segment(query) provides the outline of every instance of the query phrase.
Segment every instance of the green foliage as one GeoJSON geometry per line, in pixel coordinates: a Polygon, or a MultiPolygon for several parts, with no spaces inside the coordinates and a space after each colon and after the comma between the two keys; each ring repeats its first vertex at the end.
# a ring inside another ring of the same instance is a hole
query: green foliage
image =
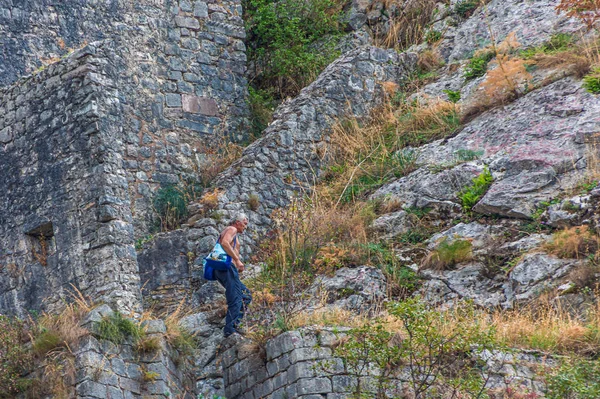
{"type": "Polygon", "coordinates": [[[479,5],[480,0],[460,0],[454,7],[454,13],[462,18],[466,18],[472,15],[479,5]]]}
{"type": "Polygon", "coordinates": [[[248,87],[249,96],[248,100],[250,111],[250,125],[251,123],[250,132],[251,140],[258,138],[271,121],[272,119],[272,115],[276,105],[274,98],[265,90],[256,89],[251,86],[248,87]]]}
{"type": "Polygon", "coordinates": [[[472,184],[459,193],[458,196],[461,201],[463,209],[467,212],[471,212],[472,209],[486,192],[492,183],[493,182],[493,178],[488,168],[486,166],[483,171],[480,175],[473,179],[472,184]]]}
{"type": "Polygon", "coordinates": [[[312,0],[299,2],[292,0],[245,0],[243,4],[246,24],[249,64],[254,67],[255,80],[251,83],[255,88],[267,91],[278,99],[296,95],[300,89],[310,83],[340,52],[334,50],[336,38],[341,32],[339,21],[341,13],[337,4],[331,0],[312,0]]]}
{"type": "Polygon", "coordinates": [[[552,36],[549,41],[537,47],[527,49],[520,52],[520,56],[525,59],[530,59],[539,54],[554,54],[565,51],[569,50],[575,42],[575,38],[571,34],[563,33],[557,33],[552,36]]]}
{"type": "Polygon", "coordinates": [[[447,90],[443,90],[444,93],[447,94],[449,101],[453,103],[457,103],[461,98],[461,94],[460,90],[458,91],[447,90]]]}
{"type": "Polygon", "coordinates": [[[194,184],[187,184],[183,186],[169,185],[160,188],[156,193],[153,200],[153,206],[155,211],[159,217],[162,231],[169,231],[178,228],[180,224],[188,215],[187,207],[190,202],[198,197],[202,189],[194,184]]]}
{"type": "Polygon", "coordinates": [[[15,398],[17,393],[22,391],[27,388],[26,380],[22,377],[30,371],[33,365],[33,357],[31,352],[25,344],[28,338],[28,330],[26,325],[20,320],[0,315],[0,398],[15,398]]]}
{"type": "Polygon", "coordinates": [[[592,69],[592,72],[587,75],[583,77],[583,87],[589,92],[593,94],[600,94],[600,67],[596,67],[592,69]]]}
{"type": "Polygon", "coordinates": [[[94,331],[98,338],[107,340],[116,344],[120,344],[129,338],[133,338],[136,342],[145,335],[143,329],[137,324],[126,318],[120,313],[120,312],[116,312],[109,316],[105,316],[95,327],[94,331]]]}
{"type": "Polygon", "coordinates": [[[150,234],[148,235],[137,240],[136,239],[135,245],[135,249],[138,251],[140,251],[146,243],[150,242],[154,239],[154,235],[152,234],[150,234]]]}
{"type": "Polygon", "coordinates": [[[443,35],[442,32],[435,30],[431,30],[429,31],[428,31],[425,37],[425,39],[428,44],[432,44],[437,42],[442,39],[443,35]]]}
{"type": "Polygon", "coordinates": [[[423,242],[428,239],[431,235],[429,232],[423,229],[409,229],[406,233],[400,234],[396,240],[400,243],[405,244],[418,244],[423,242]]]}
{"type": "Polygon", "coordinates": [[[409,381],[415,398],[433,397],[441,386],[450,387],[454,394],[450,397],[477,398],[482,397],[485,383],[483,375],[486,371],[487,365],[473,356],[472,352],[475,346],[479,352],[496,346],[495,331],[491,328],[484,328],[472,321],[475,317],[475,306],[469,303],[459,303],[453,311],[439,311],[427,305],[418,298],[413,297],[403,301],[390,304],[388,308],[391,317],[401,322],[393,325],[402,327],[392,332],[380,323],[372,323],[350,331],[348,339],[335,349],[335,355],[343,358],[350,373],[359,376],[367,375],[367,371],[376,376],[376,393],[361,385],[360,378],[354,389],[356,396],[364,395],[368,390],[372,397],[385,397],[383,393],[390,383],[393,371],[400,365],[409,368],[409,381]],[[373,368],[380,372],[373,373],[373,368]]]}
{"type": "Polygon", "coordinates": [[[439,270],[445,270],[457,264],[470,260],[472,257],[472,244],[469,240],[457,239],[449,240],[444,238],[437,246],[423,261],[423,266],[427,268],[433,268],[439,270]]]}
{"type": "Polygon", "coordinates": [[[487,71],[488,64],[494,57],[494,52],[488,51],[472,57],[465,69],[464,76],[466,80],[471,80],[485,75],[487,71]]]}
{"type": "Polygon", "coordinates": [[[595,399],[600,397],[600,361],[596,360],[589,360],[577,359],[563,362],[557,371],[548,378],[548,390],[547,397],[550,399],[595,399]]]}

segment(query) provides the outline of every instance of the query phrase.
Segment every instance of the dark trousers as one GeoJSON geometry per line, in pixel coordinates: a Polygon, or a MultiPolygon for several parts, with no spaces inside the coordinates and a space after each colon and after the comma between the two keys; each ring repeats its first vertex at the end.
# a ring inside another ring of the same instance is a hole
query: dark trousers
{"type": "Polygon", "coordinates": [[[247,287],[240,281],[239,274],[236,267],[233,265],[226,271],[215,270],[214,274],[218,282],[225,288],[226,292],[225,294],[228,308],[226,318],[226,324],[224,330],[224,335],[227,336],[235,332],[244,316],[245,311],[252,299],[251,294],[247,287]]]}

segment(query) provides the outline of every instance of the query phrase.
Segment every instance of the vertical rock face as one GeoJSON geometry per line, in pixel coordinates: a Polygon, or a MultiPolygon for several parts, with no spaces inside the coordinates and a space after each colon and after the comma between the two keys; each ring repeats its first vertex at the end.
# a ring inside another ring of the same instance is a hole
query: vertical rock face
{"type": "MultiPolygon", "coordinates": [[[[113,43],[111,49],[120,54],[124,61],[116,78],[123,111],[123,162],[132,199],[131,204],[136,236],[144,238],[156,223],[152,207],[153,195],[160,186],[197,179],[199,174],[198,157],[207,142],[216,135],[227,134],[240,139],[244,135],[248,110],[246,102],[247,93],[245,73],[246,61],[241,4],[238,0],[217,1],[157,0],[91,2],[75,0],[53,4],[42,0],[23,2],[5,1],[0,4],[0,87],[12,84],[22,75],[34,72],[69,54],[72,50],[101,39],[110,39],[113,43]]],[[[2,132],[0,140],[7,140],[7,132],[2,132]]]]}

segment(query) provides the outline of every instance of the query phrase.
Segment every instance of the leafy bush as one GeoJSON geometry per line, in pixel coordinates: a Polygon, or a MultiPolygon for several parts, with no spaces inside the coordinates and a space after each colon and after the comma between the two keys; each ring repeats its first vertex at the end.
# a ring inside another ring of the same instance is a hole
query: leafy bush
{"type": "Polygon", "coordinates": [[[33,357],[32,353],[25,345],[28,339],[28,329],[24,322],[16,319],[0,315],[0,398],[10,398],[14,397],[25,388],[23,376],[30,371],[33,365],[33,357]]]}
{"type": "Polygon", "coordinates": [[[550,399],[595,399],[600,397],[600,362],[597,360],[591,360],[577,359],[575,360],[568,360],[562,363],[558,370],[548,378],[548,390],[547,397],[550,399]]]}
{"type": "Polygon", "coordinates": [[[144,336],[144,331],[139,325],[126,318],[119,312],[114,312],[112,315],[104,317],[95,327],[95,334],[99,337],[97,338],[108,340],[116,344],[122,344],[127,338],[132,338],[137,341],[144,336]]]}
{"type": "Polygon", "coordinates": [[[447,90],[443,90],[443,91],[448,97],[449,101],[453,103],[457,103],[461,98],[461,94],[460,90],[458,91],[447,90]]]}
{"type": "Polygon", "coordinates": [[[180,224],[188,215],[187,207],[190,201],[195,200],[201,189],[192,184],[186,184],[182,186],[168,185],[160,188],[156,193],[153,200],[153,206],[156,213],[158,214],[162,231],[169,231],[178,228],[180,224]]]}
{"type": "Polygon", "coordinates": [[[473,258],[472,249],[472,243],[468,240],[459,239],[449,240],[445,238],[438,244],[436,248],[432,251],[422,260],[422,268],[431,268],[437,270],[445,270],[455,265],[469,260],[473,258]]]}
{"type": "Polygon", "coordinates": [[[466,18],[472,15],[479,5],[481,0],[460,0],[454,7],[454,13],[462,18],[466,18]]]}
{"type": "Polygon", "coordinates": [[[482,150],[460,149],[456,151],[455,156],[458,161],[463,162],[467,162],[472,161],[478,159],[484,154],[483,150],[482,150]]]}
{"type": "Polygon", "coordinates": [[[467,212],[471,212],[472,209],[486,192],[492,183],[493,182],[493,178],[488,168],[486,166],[482,173],[472,180],[472,185],[466,188],[458,194],[460,200],[464,210],[467,212]]]}
{"type": "Polygon", "coordinates": [[[593,68],[592,72],[587,75],[583,77],[583,87],[589,92],[595,94],[600,94],[600,67],[595,67],[597,68],[593,68]]]}
{"type": "MultiPolygon", "coordinates": [[[[375,324],[371,322],[359,328],[352,329],[347,336],[335,350],[335,355],[343,358],[350,373],[358,377],[368,374],[375,374],[375,388],[361,385],[362,379],[358,378],[353,390],[357,397],[369,393],[371,397],[386,397],[385,392],[394,376],[394,372],[399,365],[408,367],[409,384],[412,391],[410,397],[420,398],[434,397],[443,392],[448,393],[442,397],[482,398],[485,383],[484,374],[488,365],[473,356],[472,351],[475,346],[481,351],[495,347],[494,329],[472,322],[476,311],[474,305],[467,303],[460,303],[451,311],[439,311],[426,305],[418,298],[411,298],[404,301],[390,304],[388,308],[390,315],[389,326],[380,322],[375,324]]],[[[327,371],[327,363],[321,365],[327,371]]]]}
{"type": "Polygon", "coordinates": [[[485,75],[487,71],[488,63],[494,58],[495,54],[491,51],[484,51],[472,57],[465,69],[464,76],[466,80],[471,80],[485,75]]]}
{"type": "Polygon", "coordinates": [[[339,53],[334,50],[335,38],[341,31],[339,24],[341,10],[333,0],[312,0],[299,2],[292,0],[275,1],[271,0],[245,0],[243,6],[245,13],[249,62],[254,71],[255,80],[251,84],[258,90],[263,90],[278,99],[296,95],[301,89],[312,81],[339,53]]]}

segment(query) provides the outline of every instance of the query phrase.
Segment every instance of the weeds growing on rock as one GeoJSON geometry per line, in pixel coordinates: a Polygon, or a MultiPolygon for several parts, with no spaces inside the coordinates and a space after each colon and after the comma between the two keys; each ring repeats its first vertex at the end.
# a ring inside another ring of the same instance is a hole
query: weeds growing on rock
{"type": "Polygon", "coordinates": [[[98,338],[107,340],[117,344],[123,343],[126,339],[131,338],[137,342],[144,334],[143,329],[136,323],[131,320],[126,318],[120,312],[115,312],[110,315],[103,318],[95,327],[94,332],[98,337],[98,338]]]}
{"type": "Polygon", "coordinates": [[[458,264],[472,259],[473,255],[472,250],[472,244],[469,240],[457,239],[449,240],[444,238],[423,260],[421,264],[421,268],[439,270],[446,270],[458,264]]]}
{"type": "Polygon", "coordinates": [[[472,180],[472,184],[460,192],[458,196],[461,202],[463,208],[467,213],[471,212],[472,208],[476,205],[486,192],[493,182],[493,178],[488,168],[486,166],[482,173],[472,180]]]}
{"type": "Polygon", "coordinates": [[[595,253],[599,247],[600,239],[590,230],[587,225],[566,228],[553,234],[551,241],[544,244],[543,249],[550,253],[562,258],[571,258],[579,259],[584,258],[591,254],[595,253]]]}
{"type": "Polygon", "coordinates": [[[600,18],[600,0],[561,0],[556,9],[559,11],[565,12],[567,16],[577,18],[587,25],[588,29],[592,29],[600,18]]]}

